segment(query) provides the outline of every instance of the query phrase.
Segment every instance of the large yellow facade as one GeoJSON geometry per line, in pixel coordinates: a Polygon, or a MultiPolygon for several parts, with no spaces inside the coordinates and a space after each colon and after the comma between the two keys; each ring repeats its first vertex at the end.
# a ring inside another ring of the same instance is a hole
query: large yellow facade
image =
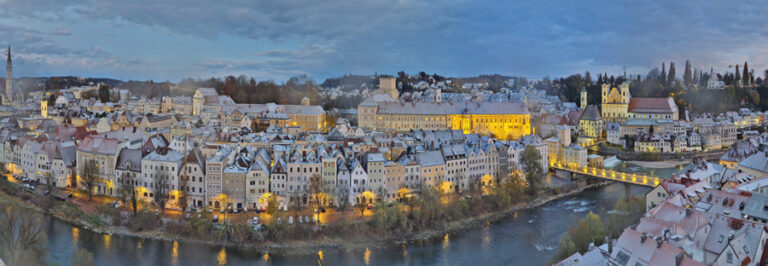
{"type": "Polygon", "coordinates": [[[622,122],[627,120],[628,116],[628,107],[631,97],[629,90],[628,83],[624,82],[618,87],[612,87],[608,84],[602,84],[601,107],[601,115],[604,120],[612,122],[622,122]]]}
{"type": "Polygon", "coordinates": [[[411,114],[378,114],[375,122],[360,121],[361,127],[384,131],[407,132],[413,130],[461,130],[466,134],[477,134],[489,136],[493,136],[501,140],[518,139],[523,136],[531,134],[530,114],[491,114],[483,115],[461,114],[435,115],[411,114]]]}
{"type": "Polygon", "coordinates": [[[455,130],[462,130],[464,134],[470,134],[491,135],[501,140],[518,139],[523,136],[531,134],[530,114],[494,114],[492,115],[448,115],[450,129],[455,130]]]}

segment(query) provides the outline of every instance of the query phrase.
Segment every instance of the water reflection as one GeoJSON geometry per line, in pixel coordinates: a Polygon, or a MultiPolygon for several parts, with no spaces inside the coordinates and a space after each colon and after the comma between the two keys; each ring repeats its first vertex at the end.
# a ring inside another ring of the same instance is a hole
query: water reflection
{"type": "Polygon", "coordinates": [[[72,233],[73,245],[76,246],[77,246],[79,238],[79,228],[75,227],[72,227],[72,233]]]}
{"type": "Polygon", "coordinates": [[[227,255],[226,251],[224,247],[223,246],[217,256],[217,261],[219,266],[222,266],[227,264],[227,255]]]}
{"type": "Polygon", "coordinates": [[[104,246],[107,251],[110,249],[111,245],[111,235],[107,234],[104,234],[104,246]]]}
{"type": "Polygon", "coordinates": [[[365,265],[370,265],[370,260],[371,252],[367,247],[364,253],[364,257],[363,257],[365,265]]]}
{"type": "Polygon", "coordinates": [[[321,250],[319,251],[318,252],[318,265],[322,265],[323,263],[322,264],[323,260],[323,251],[321,250]]]}
{"type": "Polygon", "coordinates": [[[171,264],[175,264],[174,265],[178,264],[178,243],[177,241],[173,241],[172,245],[171,258],[171,264]]]}
{"type": "Polygon", "coordinates": [[[482,245],[483,249],[489,249],[491,245],[491,244],[490,223],[488,221],[485,226],[483,228],[483,234],[482,232],[483,238],[482,245]]]}
{"type": "Polygon", "coordinates": [[[446,233],[443,239],[443,243],[442,244],[443,250],[448,251],[450,248],[450,240],[449,235],[450,234],[446,233]]]}

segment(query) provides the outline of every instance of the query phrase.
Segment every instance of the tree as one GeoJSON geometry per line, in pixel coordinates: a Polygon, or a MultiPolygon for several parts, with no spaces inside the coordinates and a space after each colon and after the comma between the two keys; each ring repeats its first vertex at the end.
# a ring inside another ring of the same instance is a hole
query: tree
{"type": "Polygon", "coordinates": [[[161,211],[164,213],[166,205],[169,199],[169,176],[164,173],[156,175],[154,186],[155,191],[154,192],[154,199],[161,211]]]}
{"type": "Polygon", "coordinates": [[[507,185],[509,193],[513,200],[518,200],[525,191],[526,187],[524,180],[519,170],[514,170],[509,174],[508,179],[507,185]]]}
{"type": "Polygon", "coordinates": [[[690,60],[686,60],[685,65],[684,73],[683,78],[683,84],[686,86],[688,86],[692,84],[693,82],[693,74],[691,70],[690,60]]]}
{"type": "Polygon", "coordinates": [[[310,178],[310,183],[309,188],[311,195],[314,207],[315,207],[315,212],[319,212],[321,208],[324,208],[326,200],[324,195],[325,193],[325,187],[321,175],[317,174],[313,174],[310,178]]]}
{"type": "Polygon", "coordinates": [[[98,180],[99,165],[93,160],[87,160],[84,165],[82,169],[81,180],[82,184],[81,185],[85,187],[89,196],[89,201],[92,200],[93,190],[98,180]]]}
{"type": "Polygon", "coordinates": [[[573,254],[577,251],[576,248],[575,244],[569,235],[569,234],[565,233],[561,238],[559,242],[557,252],[554,258],[554,262],[560,261],[568,257],[573,254]]]}
{"type": "Polygon", "coordinates": [[[275,194],[272,194],[268,197],[267,202],[267,210],[266,208],[267,213],[274,216],[275,215],[276,215],[279,209],[279,205],[277,197],[275,194]]]}
{"type": "Polygon", "coordinates": [[[301,201],[301,199],[299,195],[294,196],[296,197],[292,197],[291,202],[291,208],[294,214],[294,216],[297,216],[299,211],[300,211],[302,206],[301,201]]]}
{"type": "Polygon", "coordinates": [[[746,85],[750,84],[750,74],[747,62],[745,61],[743,69],[743,73],[742,77],[743,81],[743,84],[746,85]]]}
{"type": "Polygon", "coordinates": [[[73,253],[72,257],[70,259],[70,265],[87,266],[93,266],[94,264],[93,259],[94,259],[92,254],[85,249],[81,248],[77,248],[73,253]]]}
{"type": "Polygon", "coordinates": [[[584,76],[585,86],[591,86],[592,84],[592,80],[591,75],[589,71],[586,71],[584,76]]]}
{"type": "Polygon", "coordinates": [[[663,85],[666,85],[667,81],[667,75],[665,66],[665,62],[662,62],[662,68],[660,73],[658,82],[663,85]]]}
{"type": "Polygon", "coordinates": [[[98,91],[99,99],[102,103],[105,103],[110,102],[110,90],[108,85],[102,84],[99,87],[98,91]]]}
{"type": "Polygon", "coordinates": [[[47,105],[49,106],[53,106],[55,103],[57,96],[54,94],[50,94],[48,99],[47,101],[47,105]]]}
{"type": "Polygon", "coordinates": [[[138,200],[138,193],[136,187],[136,177],[130,174],[126,174],[122,177],[121,192],[124,201],[130,201],[134,216],[137,216],[138,200]],[[131,197],[127,200],[126,197],[131,197]]]}
{"type": "Polygon", "coordinates": [[[348,187],[344,186],[341,186],[336,189],[336,203],[338,208],[341,209],[342,214],[344,213],[349,204],[349,191],[348,187]]]}
{"type": "Polygon", "coordinates": [[[363,216],[365,211],[367,208],[367,202],[368,200],[365,195],[360,195],[359,199],[358,197],[358,202],[356,203],[355,208],[356,210],[360,211],[361,215],[361,217],[363,216]]]}
{"type": "Polygon", "coordinates": [[[667,80],[667,84],[668,86],[672,86],[675,84],[676,76],[675,67],[674,62],[670,62],[669,71],[669,76],[667,80]]]}
{"type": "Polygon", "coordinates": [[[0,256],[7,265],[43,265],[46,251],[45,247],[47,244],[46,234],[42,224],[41,217],[38,213],[24,209],[17,205],[0,201],[0,256]]]}
{"type": "MultiPolygon", "coordinates": [[[[179,191],[177,201],[182,212],[182,213],[186,211],[187,211],[188,205],[188,201],[189,197],[188,194],[189,186],[188,188],[189,183],[189,179],[190,177],[186,174],[182,175],[184,176],[180,176],[179,185],[179,191]]],[[[182,167],[183,170],[186,167],[182,167]]],[[[188,171],[184,171],[185,174],[188,171]]]]}
{"type": "Polygon", "coordinates": [[[542,157],[537,149],[530,145],[525,148],[520,157],[520,162],[522,166],[525,177],[528,184],[528,190],[530,195],[534,195],[538,183],[543,177],[545,173],[543,168],[541,164],[542,157]]]}
{"type": "Polygon", "coordinates": [[[735,76],[733,78],[733,83],[735,87],[738,87],[738,84],[741,79],[739,68],[739,64],[735,65],[735,76]]]}

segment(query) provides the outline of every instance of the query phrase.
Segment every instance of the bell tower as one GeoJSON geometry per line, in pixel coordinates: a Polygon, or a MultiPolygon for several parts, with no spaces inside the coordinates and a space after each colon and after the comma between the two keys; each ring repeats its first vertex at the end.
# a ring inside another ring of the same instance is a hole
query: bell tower
{"type": "Polygon", "coordinates": [[[7,52],[6,73],[5,95],[2,99],[5,104],[10,104],[12,101],[12,69],[11,48],[9,44],[7,52]]]}
{"type": "Polygon", "coordinates": [[[582,87],[580,94],[580,107],[582,110],[586,109],[587,105],[587,92],[585,87],[582,87]]]}

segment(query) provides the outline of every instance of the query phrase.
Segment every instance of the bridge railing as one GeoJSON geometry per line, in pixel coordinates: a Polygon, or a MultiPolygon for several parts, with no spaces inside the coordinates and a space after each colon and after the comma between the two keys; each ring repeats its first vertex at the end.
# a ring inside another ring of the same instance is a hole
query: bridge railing
{"type": "Polygon", "coordinates": [[[651,186],[655,187],[661,182],[661,178],[641,174],[621,172],[607,169],[590,167],[581,167],[574,165],[566,165],[559,163],[550,162],[550,167],[554,168],[587,175],[608,180],[612,180],[640,185],[651,186]]]}

